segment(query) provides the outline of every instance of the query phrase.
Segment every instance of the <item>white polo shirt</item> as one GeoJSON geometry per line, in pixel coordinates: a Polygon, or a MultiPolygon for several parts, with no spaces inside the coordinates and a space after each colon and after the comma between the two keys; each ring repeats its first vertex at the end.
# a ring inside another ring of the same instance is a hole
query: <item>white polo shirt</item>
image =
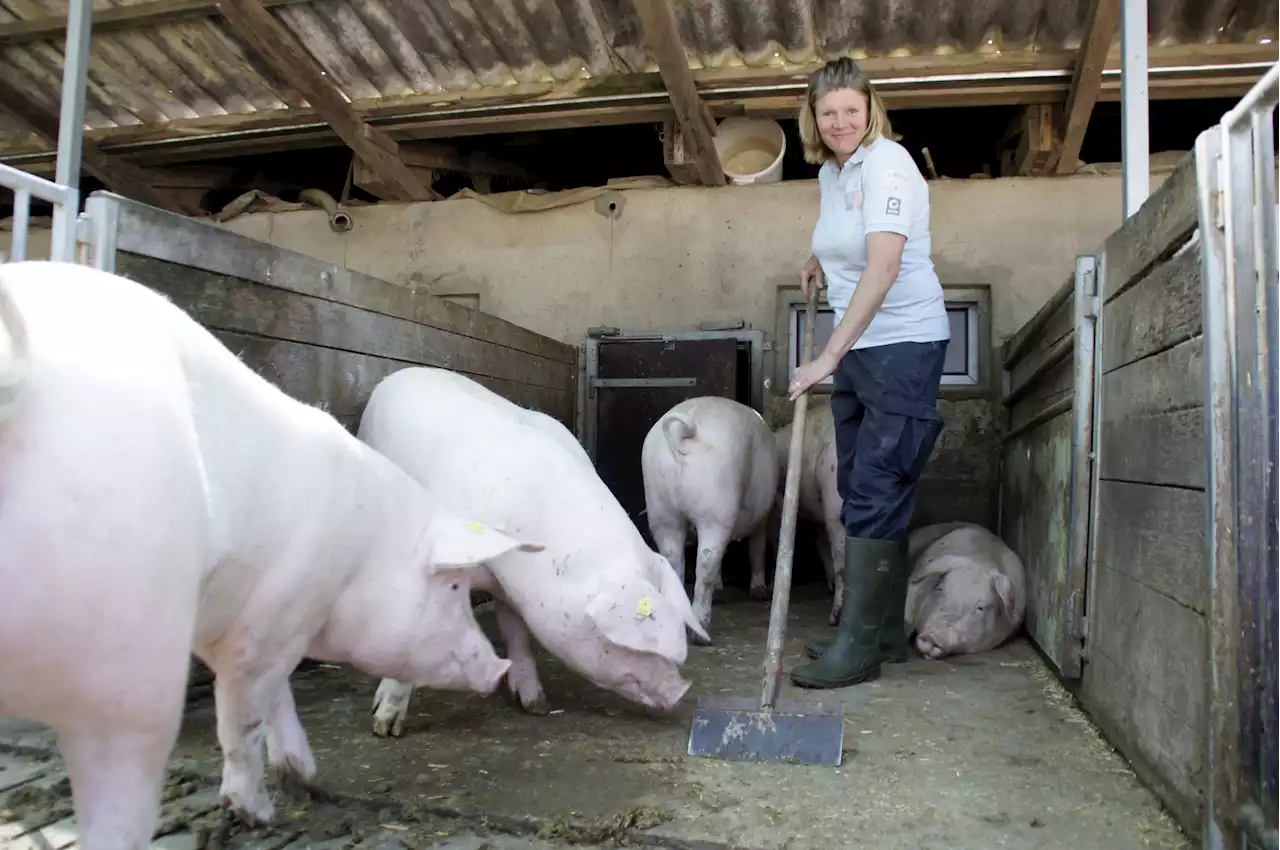
{"type": "Polygon", "coordinates": [[[927,342],[951,338],[942,288],[931,260],[928,185],[907,150],[897,142],[881,137],[872,144],[860,146],[841,169],[833,158],[822,165],[819,174],[820,214],[811,239],[812,250],[821,265],[827,284],[826,299],[834,309],[836,323],[842,320],[867,263],[867,233],[885,231],[906,235],[899,274],[863,334],[852,346],[856,349],[908,341],[927,342]]]}

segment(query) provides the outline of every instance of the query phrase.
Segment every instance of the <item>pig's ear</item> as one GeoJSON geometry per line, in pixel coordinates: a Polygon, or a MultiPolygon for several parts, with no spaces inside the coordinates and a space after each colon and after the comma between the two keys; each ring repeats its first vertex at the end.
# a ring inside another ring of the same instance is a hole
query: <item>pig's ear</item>
{"type": "Polygon", "coordinates": [[[654,585],[637,576],[632,576],[619,583],[608,585],[593,597],[586,607],[586,612],[607,641],[617,646],[640,652],[655,653],[678,664],[683,663],[687,654],[687,643],[682,619],[673,607],[654,585]]]}
{"type": "Polygon", "coordinates": [[[1004,615],[1011,618],[1015,611],[1015,586],[1009,577],[1001,573],[997,573],[992,576],[991,581],[994,590],[999,598],[1004,615]]]}
{"type": "Polygon", "coordinates": [[[426,532],[428,548],[428,570],[463,567],[482,563],[514,550],[525,552],[538,552],[546,548],[542,543],[519,541],[495,529],[475,521],[451,517],[438,517],[429,527],[426,532]]]}
{"type": "Polygon", "coordinates": [[[710,642],[710,638],[696,618],[689,598],[678,575],[667,559],[659,555],[656,561],[657,583],[659,591],[678,614],[683,622],[696,634],[704,640],[710,642]]]}
{"type": "Polygon", "coordinates": [[[934,586],[945,577],[951,566],[950,559],[946,556],[941,556],[924,563],[920,563],[913,571],[909,580],[909,587],[920,593],[926,593],[932,591],[934,586]]]}

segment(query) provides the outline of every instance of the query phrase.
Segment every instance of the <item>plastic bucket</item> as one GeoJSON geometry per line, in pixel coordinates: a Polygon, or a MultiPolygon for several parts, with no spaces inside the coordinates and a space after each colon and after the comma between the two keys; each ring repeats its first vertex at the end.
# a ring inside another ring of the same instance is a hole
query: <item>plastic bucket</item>
{"type": "Polygon", "coordinates": [[[781,181],[783,160],[786,148],[786,138],[781,125],[772,119],[729,117],[719,123],[713,142],[719,159],[727,177],[735,184],[769,183],[781,181]]]}

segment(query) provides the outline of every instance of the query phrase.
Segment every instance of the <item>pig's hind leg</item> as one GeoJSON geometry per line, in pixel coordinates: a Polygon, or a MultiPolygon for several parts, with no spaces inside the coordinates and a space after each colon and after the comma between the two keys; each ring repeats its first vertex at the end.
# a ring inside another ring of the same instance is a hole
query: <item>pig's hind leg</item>
{"type": "MultiPolygon", "coordinates": [[[[692,604],[694,613],[703,629],[710,635],[710,623],[713,592],[720,578],[723,557],[730,539],[729,524],[714,524],[706,523],[697,525],[697,559],[695,571],[695,586],[692,604]]],[[[690,631],[690,640],[696,643],[703,641],[690,631]]]]}
{"type": "Polygon", "coordinates": [[[770,591],[766,581],[765,569],[766,551],[768,532],[767,517],[748,538],[748,545],[751,574],[749,593],[750,599],[764,601],[770,599],[770,591]]]}
{"type": "Polygon", "coordinates": [[[539,678],[531,644],[531,636],[527,626],[518,613],[509,603],[495,597],[494,603],[497,622],[506,650],[506,658],[512,662],[507,674],[508,686],[526,712],[536,715],[549,714],[549,707],[539,678]]]}
{"type": "Polygon", "coordinates": [[[78,846],[84,850],[135,850],[149,846],[157,822],[168,758],[177,739],[185,696],[186,653],[180,643],[176,651],[153,653],[145,673],[146,688],[121,677],[115,689],[91,688],[96,694],[82,693],[83,714],[61,719],[54,725],[60,750],[67,766],[72,790],[77,824],[82,834],[78,846]]]}
{"type": "Polygon", "coordinates": [[[223,774],[220,792],[222,803],[250,827],[268,824],[275,813],[264,780],[264,751],[268,734],[268,720],[277,713],[282,693],[288,688],[288,675],[301,655],[286,663],[278,663],[263,671],[224,670],[216,668],[215,693],[218,738],[224,757],[223,774]]]}
{"type": "Polygon", "coordinates": [[[277,698],[268,723],[266,741],[269,766],[275,774],[281,787],[313,794],[318,791],[312,783],[316,773],[315,761],[299,718],[289,682],[287,680],[277,698]]]}

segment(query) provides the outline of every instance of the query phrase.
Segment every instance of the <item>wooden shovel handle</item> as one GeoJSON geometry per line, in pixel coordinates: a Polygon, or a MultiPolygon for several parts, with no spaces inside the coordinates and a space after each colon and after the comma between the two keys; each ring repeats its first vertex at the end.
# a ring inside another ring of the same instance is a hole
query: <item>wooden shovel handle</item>
{"type": "MultiPolygon", "coordinates": [[[[775,704],[780,686],[783,647],[791,586],[795,531],[798,509],[801,458],[810,389],[806,389],[796,401],[792,427],[774,579],[765,664],[764,686],[761,699],[762,707],[772,708],[775,704]]],[[[817,300],[822,281],[820,273],[818,278],[811,282],[806,302],[802,364],[812,361],[814,345],[817,300]]]]}

